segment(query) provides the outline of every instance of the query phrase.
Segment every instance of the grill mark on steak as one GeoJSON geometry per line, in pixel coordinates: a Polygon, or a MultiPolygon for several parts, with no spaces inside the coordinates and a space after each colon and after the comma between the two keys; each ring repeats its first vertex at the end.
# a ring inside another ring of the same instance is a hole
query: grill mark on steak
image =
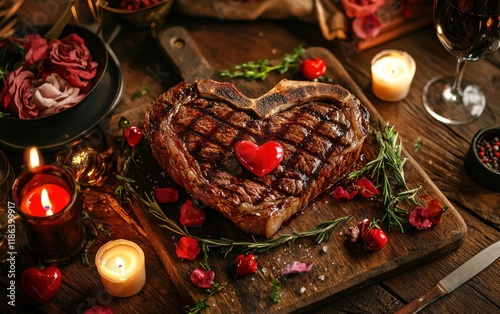
{"type": "Polygon", "coordinates": [[[368,111],[350,93],[341,87],[322,83],[281,81],[274,89],[257,99],[249,99],[237,91],[232,84],[203,80],[191,85],[181,83],[159,97],[147,112],[144,122],[146,137],[150,144],[153,156],[175,181],[201,202],[219,211],[245,231],[270,237],[274,234],[284,221],[301,209],[316,196],[350,172],[359,154],[368,129],[368,111]],[[276,140],[283,145],[285,156],[279,166],[268,175],[261,177],[254,176],[235,159],[233,148],[236,143],[244,139],[252,141],[259,145],[270,140],[276,140]],[[276,102],[271,109],[270,100],[276,102]]]}

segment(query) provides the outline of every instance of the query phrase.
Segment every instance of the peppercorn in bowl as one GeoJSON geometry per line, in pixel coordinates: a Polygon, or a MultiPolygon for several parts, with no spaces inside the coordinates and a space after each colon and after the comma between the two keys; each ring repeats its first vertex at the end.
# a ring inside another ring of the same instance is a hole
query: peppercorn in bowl
{"type": "Polygon", "coordinates": [[[500,126],[479,130],[474,136],[465,158],[465,167],[470,177],[478,184],[492,191],[500,191],[500,126]]]}

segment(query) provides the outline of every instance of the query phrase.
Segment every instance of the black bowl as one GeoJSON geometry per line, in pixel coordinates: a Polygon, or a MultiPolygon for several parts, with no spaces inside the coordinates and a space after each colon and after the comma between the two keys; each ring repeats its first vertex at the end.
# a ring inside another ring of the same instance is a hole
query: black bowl
{"type": "MultiPolygon", "coordinates": [[[[83,103],[86,98],[91,94],[99,83],[106,70],[108,63],[108,52],[105,44],[101,38],[91,31],[83,27],[75,25],[66,25],[66,26],[59,37],[62,38],[70,34],[75,33],[84,39],[86,45],[92,56],[92,60],[98,63],[98,69],[96,74],[92,81],[92,86],[88,93],[81,101],[69,108],[51,115],[32,119],[20,119],[15,117],[7,116],[0,120],[1,123],[8,125],[10,124],[30,126],[35,125],[47,125],[55,120],[64,119],[67,114],[83,103]]],[[[44,34],[53,26],[51,25],[30,25],[20,29],[14,36],[23,37],[27,35],[44,34]]]]}
{"type": "Polygon", "coordinates": [[[496,127],[486,128],[479,131],[475,134],[465,158],[465,167],[470,177],[478,184],[490,190],[500,192],[500,172],[495,171],[487,167],[478,154],[478,144],[484,139],[491,139],[495,137],[500,137],[500,126],[496,127]]]}

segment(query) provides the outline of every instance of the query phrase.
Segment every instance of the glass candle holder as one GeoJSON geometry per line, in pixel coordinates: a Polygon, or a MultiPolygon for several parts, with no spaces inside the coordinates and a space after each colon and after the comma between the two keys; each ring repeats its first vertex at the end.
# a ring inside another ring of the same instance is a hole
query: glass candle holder
{"type": "Polygon", "coordinates": [[[80,253],[86,243],[86,233],[83,222],[82,211],[82,197],[75,179],[69,171],[54,165],[42,165],[33,169],[22,172],[15,181],[12,190],[13,200],[23,223],[28,247],[34,258],[41,260],[48,264],[61,264],[69,262],[80,253]]]}

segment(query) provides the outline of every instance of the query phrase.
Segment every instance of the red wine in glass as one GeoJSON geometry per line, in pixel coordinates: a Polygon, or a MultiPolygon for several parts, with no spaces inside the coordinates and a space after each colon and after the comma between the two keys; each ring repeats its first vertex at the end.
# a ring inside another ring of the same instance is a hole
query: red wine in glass
{"type": "Polygon", "coordinates": [[[426,110],[436,119],[446,124],[461,124],[470,122],[480,116],[486,105],[486,100],[484,94],[478,86],[467,83],[462,80],[465,66],[467,61],[475,61],[486,57],[494,53],[500,46],[500,0],[435,0],[433,9],[435,30],[440,41],[449,52],[458,58],[456,77],[443,77],[431,79],[424,88],[422,98],[426,110]]]}

